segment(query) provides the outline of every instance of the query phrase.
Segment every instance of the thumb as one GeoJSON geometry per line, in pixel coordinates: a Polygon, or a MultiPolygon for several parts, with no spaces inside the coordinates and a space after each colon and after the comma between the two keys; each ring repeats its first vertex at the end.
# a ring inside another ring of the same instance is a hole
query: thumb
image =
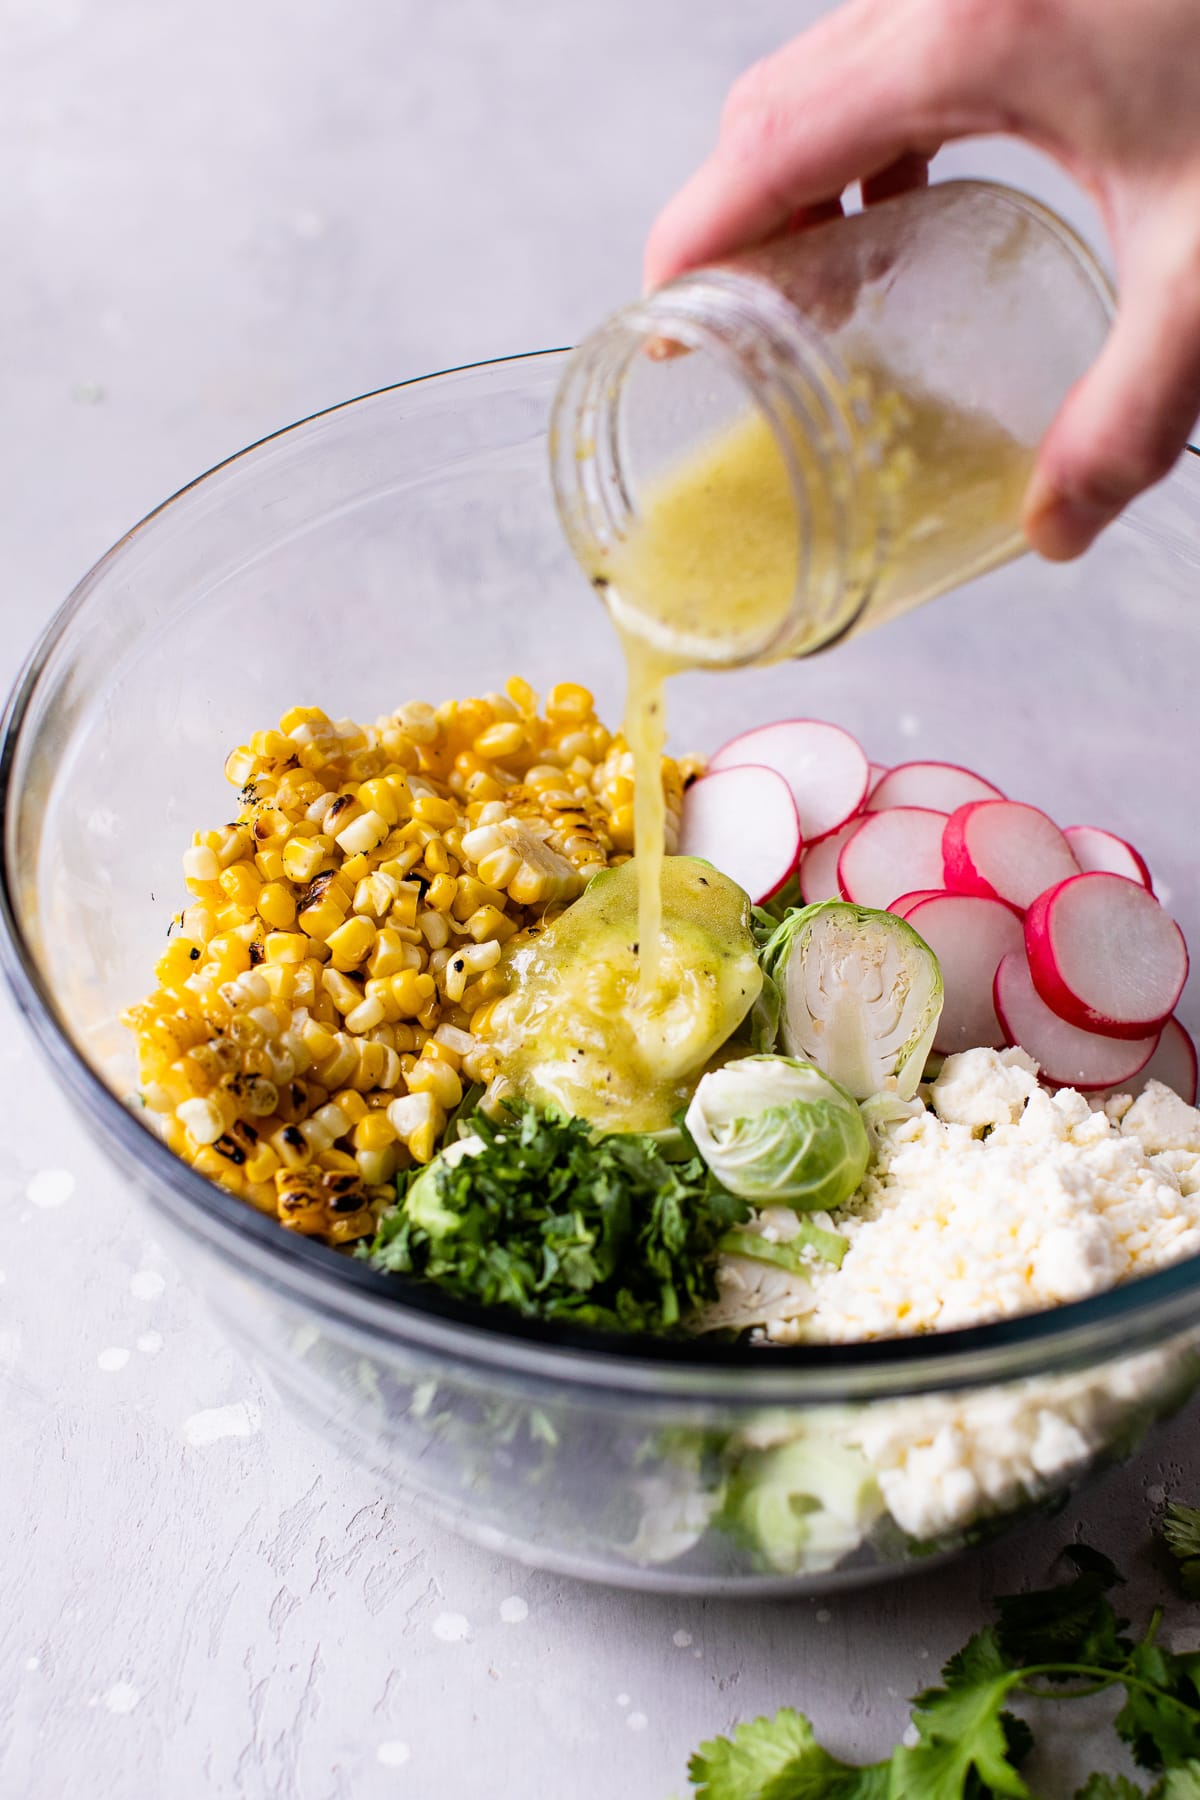
{"type": "Polygon", "coordinates": [[[1109,338],[1091,370],[1071,391],[1043,441],[1024,502],[1023,525],[1031,547],[1050,560],[1068,560],[1082,553],[1135,496],[1166,475],[1185,446],[1200,413],[1200,240],[1190,224],[1185,255],[1174,233],[1168,257],[1144,264],[1123,293],[1109,338]]]}

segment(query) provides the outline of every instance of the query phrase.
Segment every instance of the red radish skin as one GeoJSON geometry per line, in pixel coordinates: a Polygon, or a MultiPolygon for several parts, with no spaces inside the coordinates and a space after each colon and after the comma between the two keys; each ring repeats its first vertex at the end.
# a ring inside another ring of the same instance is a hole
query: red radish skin
{"type": "Polygon", "coordinates": [[[1046,889],[1081,871],[1064,836],[1048,816],[1035,807],[1005,800],[974,801],[955,810],[946,821],[943,842],[946,886],[955,891],[1005,901],[1023,911],[1046,889]]]}
{"type": "Polygon", "coordinates": [[[913,762],[896,766],[869,792],[865,810],[876,811],[898,806],[918,807],[950,814],[963,805],[983,800],[1002,800],[1006,798],[999,789],[973,772],[957,765],[933,762],[913,762]]]}
{"type": "Polygon", "coordinates": [[[709,761],[710,774],[751,763],[775,770],[789,785],[795,803],[803,840],[806,844],[837,830],[861,810],[867,791],[870,765],[863,749],[851,735],[836,725],[810,720],[791,720],[758,727],[725,744],[709,761]]]}
{"type": "Polygon", "coordinates": [[[1038,897],[1027,912],[1025,923],[1026,951],[1032,978],[1042,999],[1061,1017],[1084,1030],[1135,1040],[1158,1031],[1175,1008],[1188,974],[1188,956],[1182,932],[1151,893],[1138,882],[1110,873],[1093,872],[1069,877],[1038,897]]]}
{"type": "Polygon", "coordinates": [[[998,966],[1005,956],[1023,951],[1023,922],[1004,902],[981,897],[946,893],[916,903],[903,915],[937,956],[944,984],[944,1005],[933,1047],[936,1053],[946,1055],[976,1047],[998,1048],[1008,1041],[994,1006],[993,990],[998,966]]]}
{"type": "Polygon", "coordinates": [[[801,836],[794,802],[786,782],[773,769],[746,765],[706,775],[689,786],[683,800],[678,854],[702,857],[745,889],[754,904],[762,904],[778,893],[795,870],[801,847],[801,836]]]}
{"type": "Polygon", "coordinates": [[[917,889],[900,896],[889,905],[888,910],[900,917],[906,917],[910,909],[923,901],[942,897],[947,891],[943,889],[917,889]]]}
{"type": "Polygon", "coordinates": [[[1035,987],[1024,952],[1017,950],[1005,956],[997,968],[993,993],[995,1012],[1009,1044],[1022,1046],[1036,1061],[1047,1082],[1091,1092],[1119,1086],[1132,1080],[1146,1066],[1158,1043],[1157,1031],[1139,1040],[1117,1039],[1080,1029],[1064,1020],[1043,1002],[1035,987]]]}
{"type": "Polygon", "coordinates": [[[1125,840],[1101,828],[1090,826],[1065,827],[1064,834],[1082,873],[1103,872],[1122,875],[1139,883],[1153,893],[1153,883],[1148,866],[1137,850],[1125,840]]]}
{"type": "Polygon", "coordinates": [[[941,845],[944,815],[932,811],[912,808],[895,808],[865,816],[845,843],[838,860],[838,884],[844,897],[860,905],[884,909],[899,895],[921,888],[944,886],[941,845]]]}
{"type": "Polygon", "coordinates": [[[860,820],[856,818],[848,822],[837,831],[804,848],[799,864],[799,881],[802,899],[806,905],[842,897],[837,878],[837,867],[842,847],[857,828],[860,820]]]}

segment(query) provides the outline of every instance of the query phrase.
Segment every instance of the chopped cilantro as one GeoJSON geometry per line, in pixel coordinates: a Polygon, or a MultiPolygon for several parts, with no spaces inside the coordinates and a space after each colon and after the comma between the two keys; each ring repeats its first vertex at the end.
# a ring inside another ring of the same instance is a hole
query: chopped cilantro
{"type": "Polygon", "coordinates": [[[669,1331],[715,1294],[714,1256],[723,1233],[749,1216],[747,1206],[718,1186],[699,1157],[670,1162],[655,1137],[637,1134],[596,1135],[585,1121],[521,1107],[498,1127],[478,1111],[459,1129],[482,1140],[482,1148],[452,1164],[442,1157],[410,1181],[396,1208],[384,1217],[368,1255],[379,1270],[421,1275],[456,1296],[488,1306],[509,1306],[523,1315],[630,1331],[669,1331]]]}

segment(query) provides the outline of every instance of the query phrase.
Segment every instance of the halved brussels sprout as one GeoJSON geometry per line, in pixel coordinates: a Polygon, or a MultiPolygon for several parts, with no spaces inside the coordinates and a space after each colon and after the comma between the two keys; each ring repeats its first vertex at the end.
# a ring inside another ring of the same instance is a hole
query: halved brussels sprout
{"type": "Polygon", "coordinates": [[[868,1163],[869,1143],[854,1097],[811,1062],[773,1055],[757,1055],[731,1062],[703,1076],[686,1114],[686,1125],[705,1163],[727,1190],[749,1201],[783,1203],[798,1211],[827,1210],[841,1205],[860,1185],[868,1163]]]}
{"type": "Polygon", "coordinates": [[[838,901],[822,902],[788,914],[761,950],[764,975],[778,987],[782,1004],[779,1044],[789,1055],[811,1060],[861,1101],[885,1089],[907,1100],[915,1094],[931,1049],[943,1003],[942,977],[935,955],[911,926],[895,915],[838,901]]]}

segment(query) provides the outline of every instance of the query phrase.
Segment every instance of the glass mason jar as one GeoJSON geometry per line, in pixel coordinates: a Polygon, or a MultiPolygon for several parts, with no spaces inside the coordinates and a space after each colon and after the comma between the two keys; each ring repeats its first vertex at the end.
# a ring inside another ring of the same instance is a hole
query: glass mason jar
{"type": "Polygon", "coordinates": [[[1024,551],[1020,506],[1037,445],[1070,387],[1086,370],[1108,334],[1113,290],[1091,251],[1060,218],[1032,198],[999,185],[963,180],[917,191],[773,242],[682,277],[618,312],[576,349],[555,400],[550,465],[558,509],[573,551],[622,628],[691,666],[734,666],[799,656],[902,612],[1024,551]],[[779,601],[734,624],[714,603],[687,614],[658,607],[656,580],[620,582],[622,552],[649,517],[664,480],[755,413],[769,429],[795,516],[779,601]]]}

